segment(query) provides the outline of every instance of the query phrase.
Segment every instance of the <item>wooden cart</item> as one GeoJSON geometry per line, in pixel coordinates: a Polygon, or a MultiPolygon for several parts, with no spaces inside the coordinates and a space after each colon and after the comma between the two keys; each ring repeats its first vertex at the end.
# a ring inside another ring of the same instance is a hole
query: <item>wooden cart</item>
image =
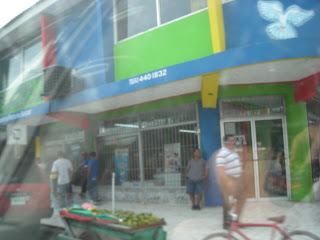
{"type": "Polygon", "coordinates": [[[166,240],[166,233],[162,228],[165,223],[163,219],[159,222],[146,225],[134,228],[131,228],[117,224],[112,223],[102,222],[94,220],[85,221],[85,220],[74,219],[70,217],[63,217],[64,222],[67,224],[70,231],[69,234],[59,234],[57,239],[64,240],[76,240],[80,239],[87,240],[147,240],[166,240]]]}

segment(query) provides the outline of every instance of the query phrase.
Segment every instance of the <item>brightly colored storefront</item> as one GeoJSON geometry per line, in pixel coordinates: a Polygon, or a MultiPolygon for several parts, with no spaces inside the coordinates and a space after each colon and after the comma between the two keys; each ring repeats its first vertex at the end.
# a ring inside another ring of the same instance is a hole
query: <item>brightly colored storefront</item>
{"type": "MultiPolygon", "coordinates": [[[[40,128],[38,135],[38,155],[49,161],[53,153],[61,149],[68,152],[73,160],[83,150],[95,150],[101,163],[100,182],[107,191],[110,187],[112,171],[116,173],[117,199],[124,200],[158,202],[189,202],[185,192],[185,168],[194,148],[200,147],[204,157],[210,165],[210,175],[205,187],[205,205],[212,206],[222,204],[211,156],[220,147],[224,134],[233,134],[244,162],[248,195],[252,199],[275,198],[309,201],[317,200],[319,176],[319,157],[318,126],[320,114],[317,110],[317,75],[320,64],[318,49],[320,44],[319,35],[320,9],[316,1],[301,2],[284,0],[280,2],[259,0],[248,6],[243,0],[225,1],[199,1],[188,6],[169,3],[166,9],[177,7],[183,9],[178,16],[166,14],[150,3],[149,11],[155,10],[155,15],[147,15],[151,19],[140,25],[131,23],[137,16],[122,16],[118,22],[110,22],[111,13],[135,6],[130,4],[113,7],[107,1],[99,0],[87,12],[86,18],[81,14],[84,2],[70,8],[68,18],[55,21],[42,13],[44,25],[55,22],[54,34],[50,31],[42,30],[42,43],[49,43],[48,38],[55,39],[54,51],[45,52],[43,62],[49,65],[60,65],[78,69],[75,88],[65,95],[50,99],[43,99],[40,93],[20,94],[22,90],[16,90],[9,96],[18,96],[23,99],[15,106],[7,103],[16,101],[14,97],[3,101],[0,124],[35,125],[40,128]],[[271,12],[273,3],[283,8],[282,14],[295,11],[286,22],[287,32],[279,27],[283,23],[271,12]],[[83,37],[72,38],[74,34],[83,37]]],[[[41,74],[31,88],[41,92],[43,78],[41,74]]],[[[8,99],[9,90],[5,90],[2,99],[8,99]]]]}

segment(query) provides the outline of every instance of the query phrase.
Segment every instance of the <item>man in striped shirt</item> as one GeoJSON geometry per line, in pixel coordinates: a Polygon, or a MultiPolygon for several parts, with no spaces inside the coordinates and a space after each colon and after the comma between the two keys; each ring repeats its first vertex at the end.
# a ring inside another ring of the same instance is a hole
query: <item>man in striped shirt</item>
{"type": "Polygon", "coordinates": [[[223,200],[223,218],[224,222],[223,227],[226,229],[230,227],[232,217],[235,217],[234,221],[239,221],[240,216],[246,199],[245,186],[245,180],[244,182],[242,163],[238,154],[234,151],[235,145],[235,139],[233,135],[227,135],[223,138],[225,146],[221,148],[218,152],[216,156],[216,167],[218,172],[219,180],[219,186],[222,194],[223,200]],[[234,215],[231,211],[233,206],[231,199],[232,198],[236,199],[235,210],[234,215]]]}

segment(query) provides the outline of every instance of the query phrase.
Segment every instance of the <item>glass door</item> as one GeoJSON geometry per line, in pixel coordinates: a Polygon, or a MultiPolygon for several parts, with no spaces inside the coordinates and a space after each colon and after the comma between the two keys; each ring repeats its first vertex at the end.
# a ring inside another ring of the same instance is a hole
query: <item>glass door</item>
{"type": "Polygon", "coordinates": [[[222,122],[222,129],[223,135],[230,134],[234,135],[236,140],[236,150],[240,156],[243,162],[243,167],[245,175],[247,194],[249,198],[255,198],[278,197],[287,196],[286,152],[285,150],[283,126],[283,119],[262,119],[257,117],[244,120],[226,120],[222,122]]]}
{"type": "Polygon", "coordinates": [[[282,120],[280,119],[276,119],[274,120],[256,120],[255,123],[257,154],[258,173],[259,179],[259,197],[276,197],[287,196],[286,166],[286,162],[283,133],[282,120]]]}
{"type": "Polygon", "coordinates": [[[235,150],[239,155],[243,163],[243,167],[245,174],[245,178],[247,190],[247,194],[249,198],[255,198],[255,187],[253,157],[253,152],[252,145],[253,147],[252,136],[252,125],[251,121],[239,121],[237,122],[224,122],[223,126],[224,130],[224,135],[230,134],[235,136],[235,140],[236,140],[235,144],[236,146],[235,150]]]}

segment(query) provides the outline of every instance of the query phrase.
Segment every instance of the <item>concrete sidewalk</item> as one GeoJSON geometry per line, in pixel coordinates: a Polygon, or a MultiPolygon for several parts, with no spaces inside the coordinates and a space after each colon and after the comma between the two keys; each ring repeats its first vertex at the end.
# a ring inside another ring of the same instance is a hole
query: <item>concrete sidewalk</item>
{"type": "MultiPolygon", "coordinates": [[[[166,223],[164,229],[167,233],[167,240],[200,240],[207,235],[211,233],[224,231],[222,228],[222,207],[203,207],[200,211],[196,210],[191,210],[190,206],[185,204],[150,204],[119,202],[115,202],[115,210],[122,210],[133,211],[138,213],[143,212],[149,212],[160,218],[164,219],[166,223]]],[[[313,203],[293,202],[281,200],[263,201],[247,201],[242,218],[242,222],[266,223],[268,217],[286,215],[286,221],[281,226],[288,231],[297,230],[306,230],[320,236],[320,202],[313,203]]],[[[252,239],[269,239],[271,231],[267,228],[246,228],[241,230],[252,239]]],[[[62,222],[56,211],[51,219],[42,219],[43,223],[51,225],[63,226],[62,222]]],[[[112,210],[112,202],[102,202],[97,207],[103,209],[112,210]]]]}

